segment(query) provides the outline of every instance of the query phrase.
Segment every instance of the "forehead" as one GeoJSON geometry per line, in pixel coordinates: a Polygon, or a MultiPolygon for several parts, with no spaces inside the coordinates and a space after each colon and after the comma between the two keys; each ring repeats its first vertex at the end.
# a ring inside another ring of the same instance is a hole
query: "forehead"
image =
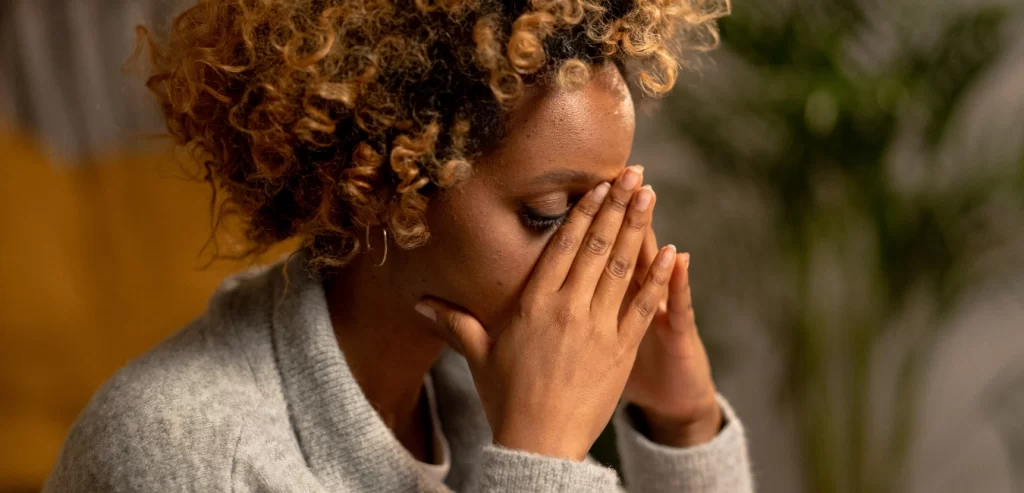
{"type": "Polygon", "coordinates": [[[590,173],[609,181],[623,168],[630,154],[635,130],[635,118],[633,104],[627,87],[617,69],[611,65],[595,69],[594,75],[585,87],[572,91],[553,88],[537,89],[527,94],[520,103],[510,114],[505,139],[487,160],[494,161],[495,166],[484,166],[479,171],[508,184],[519,182],[556,170],[590,173]]]}

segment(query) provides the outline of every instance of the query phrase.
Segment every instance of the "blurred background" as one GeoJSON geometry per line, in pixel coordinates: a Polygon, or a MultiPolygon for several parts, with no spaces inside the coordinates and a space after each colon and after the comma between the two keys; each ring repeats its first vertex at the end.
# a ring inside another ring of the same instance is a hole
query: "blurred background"
{"type": "MultiPolygon", "coordinates": [[[[633,162],[644,164],[659,193],[658,238],[690,251],[699,324],[713,358],[718,383],[746,421],[759,492],[958,492],[1011,493],[1024,491],[1024,0],[738,0],[722,27],[722,47],[695,61],[669,99],[641,102],[633,162]]],[[[0,355],[0,493],[37,491],[52,465],[66,432],[89,397],[116,369],[199,314],[220,278],[249,264],[210,261],[202,249],[209,233],[209,190],[183,175],[180,156],[157,136],[162,128],[138,78],[122,68],[134,47],[134,24],[165,25],[181,0],[2,0],[0,9],[0,355]]],[[[614,464],[608,440],[601,439],[594,452],[614,464]]]]}

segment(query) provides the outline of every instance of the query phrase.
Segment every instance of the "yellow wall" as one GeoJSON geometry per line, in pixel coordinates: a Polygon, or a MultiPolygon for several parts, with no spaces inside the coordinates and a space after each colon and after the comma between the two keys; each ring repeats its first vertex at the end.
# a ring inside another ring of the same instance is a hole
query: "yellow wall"
{"type": "MultiPolygon", "coordinates": [[[[225,275],[248,264],[218,262],[205,269],[200,252],[208,234],[208,190],[203,184],[187,181],[166,145],[157,145],[155,151],[97,158],[92,166],[60,167],[47,158],[37,144],[10,128],[0,126],[0,445],[0,491],[31,491],[41,485],[73,420],[98,386],[124,363],[200,314],[210,293],[225,275]]],[[[275,258],[280,250],[263,258],[275,258]]]]}

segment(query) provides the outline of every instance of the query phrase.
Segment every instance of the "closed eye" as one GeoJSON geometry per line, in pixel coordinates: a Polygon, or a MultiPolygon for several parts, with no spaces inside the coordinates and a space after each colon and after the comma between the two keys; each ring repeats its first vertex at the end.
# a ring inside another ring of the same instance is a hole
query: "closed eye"
{"type": "Polygon", "coordinates": [[[565,211],[560,214],[554,215],[544,214],[525,206],[523,208],[520,214],[523,225],[527,228],[539,234],[547,233],[555,230],[563,224],[571,211],[573,204],[570,204],[565,211]]]}

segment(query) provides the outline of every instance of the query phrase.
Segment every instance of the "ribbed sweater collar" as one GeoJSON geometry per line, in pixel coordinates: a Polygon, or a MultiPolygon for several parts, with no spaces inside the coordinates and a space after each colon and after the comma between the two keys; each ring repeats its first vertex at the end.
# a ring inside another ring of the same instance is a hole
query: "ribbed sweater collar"
{"type": "MultiPolygon", "coordinates": [[[[331,323],[322,283],[307,273],[305,255],[301,253],[275,268],[273,287],[275,304],[271,314],[274,348],[292,424],[302,451],[311,468],[328,491],[447,491],[434,486],[376,412],[354,378],[339,346],[331,323]]],[[[443,428],[452,448],[452,470],[446,483],[457,490],[466,479],[467,466],[476,462],[480,447],[491,441],[491,434],[464,359],[447,350],[432,370],[443,428]]]]}

